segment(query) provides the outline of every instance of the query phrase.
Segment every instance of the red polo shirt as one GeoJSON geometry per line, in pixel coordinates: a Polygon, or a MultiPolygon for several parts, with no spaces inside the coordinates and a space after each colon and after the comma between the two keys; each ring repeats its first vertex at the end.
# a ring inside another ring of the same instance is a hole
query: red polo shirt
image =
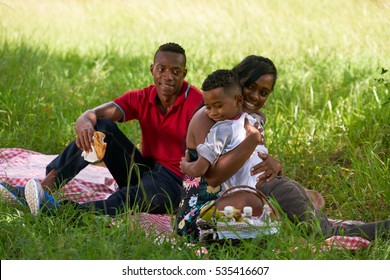
{"type": "Polygon", "coordinates": [[[149,87],[139,90],[133,90],[126,93],[120,97],[112,101],[123,111],[124,117],[123,121],[128,121],[134,119],[139,121],[142,133],[142,155],[146,158],[151,158],[152,160],[161,164],[179,176],[183,176],[179,166],[179,162],[185,151],[185,140],[189,122],[195,112],[203,102],[202,94],[198,89],[190,85],[185,81],[183,81],[182,90],[174,104],[164,116],[156,103],[157,93],[155,85],[150,85],[149,87]]]}

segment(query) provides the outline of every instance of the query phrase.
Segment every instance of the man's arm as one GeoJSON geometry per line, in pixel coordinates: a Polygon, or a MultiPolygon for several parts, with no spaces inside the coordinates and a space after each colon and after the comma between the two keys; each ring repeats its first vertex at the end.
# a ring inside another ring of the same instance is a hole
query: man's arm
{"type": "Polygon", "coordinates": [[[118,121],[123,118],[123,113],[113,102],[109,102],[88,110],[81,114],[77,120],[75,125],[76,135],[76,143],[77,147],[83,150],[87,151],[91,151],[92,137],[95,130],[94,128],[98,119],[104,118],[109,119],[113,121],[118,121]]]}

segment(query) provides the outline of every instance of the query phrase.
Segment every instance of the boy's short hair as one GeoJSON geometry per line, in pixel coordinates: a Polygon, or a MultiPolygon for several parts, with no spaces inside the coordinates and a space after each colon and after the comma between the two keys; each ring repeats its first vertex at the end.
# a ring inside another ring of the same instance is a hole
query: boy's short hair
{"type": "Polygon", "coordinates": [[[159,47],[155,53],[154,58],[155,61],[156,56],[159,51],[164,52],[170,52],[174,53],[181,54],[184,56],[185,60],[184,61],[186,65],[186,54],[184,48],[179,45],[179,44],[171,42],[170,42],[159,46],[159,47]]]}
{"type": "Polygon", "coordinates": [[[215,71],[209,75],[207,77],[204,81],[202,85],[202,90],[205,91],[209,91],[213,89],[219,88],[223,88],[225,92],[231,91],[233,89],[237,89],[241,91],[241,88],[238,76],[234,71],[226,69],[221,69],[215,71]]]}

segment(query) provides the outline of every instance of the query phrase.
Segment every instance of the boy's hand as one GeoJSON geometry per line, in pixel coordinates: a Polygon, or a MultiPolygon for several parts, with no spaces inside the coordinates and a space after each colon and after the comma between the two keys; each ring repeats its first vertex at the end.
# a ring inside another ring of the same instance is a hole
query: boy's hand
{"type": "Polygon", "coordinates": [[[253,125],[250,124],[247,118],[245,118],[244,126],[245,128],[247,137],[250,136],[258,137],[257,138],[257,142],[260,144],[264,144],[264,140],[262,134],[260,133],[264,130],[263,129],[262,127],[258,128],[259,126],[258,122],[257,122],[253,125]]]}
{"type": "Polygon", "coordinates": [[[190,156],[188,150],[185,151],[185,156],[181,158],[180,164],[180,168],[183,173],[187,173],[185,171],[188,164],[189,164],[190,160],[190,156]]]}

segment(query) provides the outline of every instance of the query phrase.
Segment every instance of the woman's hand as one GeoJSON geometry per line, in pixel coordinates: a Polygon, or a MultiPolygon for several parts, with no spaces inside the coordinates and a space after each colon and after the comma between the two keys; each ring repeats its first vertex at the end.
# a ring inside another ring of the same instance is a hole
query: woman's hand
{"type": "Polygon", "coordinates": [[[259,188],[263,183],[272,181],[275,177],[279,175],[279,176],[282,175],[282,167],[279,161],[273,158],[266,154],[258,153],[259,157],[264,161],[254,166],[251,170],[251,175],[255,175],[260,173],[265,172],[257,177],[257,182],[256,187],[259,188]]]}

